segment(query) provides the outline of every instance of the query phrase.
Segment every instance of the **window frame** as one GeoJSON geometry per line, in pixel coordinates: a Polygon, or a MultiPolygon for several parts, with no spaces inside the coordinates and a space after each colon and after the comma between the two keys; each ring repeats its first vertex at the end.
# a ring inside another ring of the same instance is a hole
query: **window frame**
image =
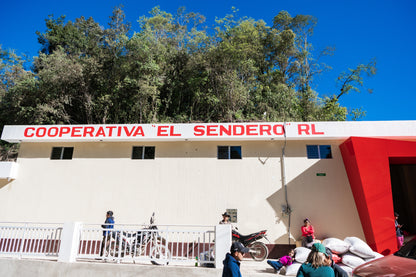
{"type": "Polygon", "coordinates": [[[132,149],[131,159],[134,160],[154,160],[155,158],[155,146],[133,146],[132,149]],[[141,157],[135,156],[135,149],[139,149],[137,148],[141,148],[141,157]],[[146,149],[147,149],[152,152],[147,152],[146,149]],[[150,153],[150,157],[149,156],[150,153]]]}
{"type": "Polygon", "coordinates": [[[71,160],[73,159],[74,147],[68,147],[58,146],[54,146],[51,151],[50,160],[71,160]],[[59,157],[60,158],[56,157],[58,153],[55,151],[60,150],[59,157]]]}
{"type": "Polygon", "coordinates": [[[331,145],[325,145],[306,145],[306,154],[308,159],[332,159],[333,157],[332,153],[332,149],[331,145]],[[329,148],[329,152],[325,152],[325,148],[329,148]],[[312,149],[312,147],[315,148],[316,146],[316,149],[312,149]],[[311,153],[313,151],[317,153],[311,153]],[[329,153],[329,157],[328,155],[329,153]]]}
{"type": "Polygon", "coordinates": [[[243,158],[241,145],[218,145],[217,148],[217,159],[222,160],[238,160],[243,158]],[[224,154],[220,154],[220,149],[227,149],[226,152],[227,150],[226,157],[224,154]],[[235,153],[238,152],[238,156],[233,155],[233,153],[235,153]],[[234,151],[233,149],[234,147],[234,151]]]}

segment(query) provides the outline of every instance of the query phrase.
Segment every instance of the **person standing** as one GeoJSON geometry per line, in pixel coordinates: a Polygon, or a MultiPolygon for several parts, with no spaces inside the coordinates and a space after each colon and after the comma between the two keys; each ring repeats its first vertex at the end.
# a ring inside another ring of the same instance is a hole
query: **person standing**
{"type": "Polygon", "coordinates": [[[230,219],[230,215],[226,212],[225,211],[222,215],[223,219],[218,223],[220,224],[231,224],[230,219]]]}
{"type": "Polygon", "coordinates": [[[320,243],[314,243],[312,246],[311,251],[305,263],[301,265],[297,273],[296,277],[335,277],[334,271],[330,266],[332,261],[326,251],[326,248],[320,243]]]}
{"type": "Polygon", "coordinates": [[[309,249],[311,245],[314,241],[315,237],[314,232],[314,228],[311,224],[308,218],[304,219],[304,224],[301,228],[303,240],[302,238],[302,246],[305,247],[309,247],[309,249]]]}
{"type": "Polygon", "coordinates": [[[242,261],[244,253],[248,253],[249,249],[245,247],[242,243],[238,242],[233,242],[229,253],[226,254],[226,258],[224,259],[223,264],[224,265],[223,270],[222,277],[242,277],[240,270],[240,262],[242,261]]]}
{"type": "Polygon", "coordinates": [[[103,253],[105,248],[109,243],[111,238],[111,234],[112,232],[105,229],[113,229],[114,227],[114,221],[113,212],[111,211],[107,211],[106,215],[106,219],[104,224],[100,226],[104,229],[103,233],[103,237],[101,245],[100,256],[103,256],[103,253]]]}
{"type": "Polygon", "coordinates": [[[394,214],[395,218],[395,227],[396,231],[397,245],[399,250],[403,245],[404,241],[403,230],[402,232],[401,227],[404,225],[400,225],[398,222],[399,214],[395,212],[394,214]]]}
{"type": "Polygon", "coordinates": [[[226,212],[225,211],[222,215],[223,219],[218,223],[221,224],[227,224],[231,225],[231,230],[234,232],[236,232],[237,228],[232,224],[230,220],[231,216],[226,212]]]}

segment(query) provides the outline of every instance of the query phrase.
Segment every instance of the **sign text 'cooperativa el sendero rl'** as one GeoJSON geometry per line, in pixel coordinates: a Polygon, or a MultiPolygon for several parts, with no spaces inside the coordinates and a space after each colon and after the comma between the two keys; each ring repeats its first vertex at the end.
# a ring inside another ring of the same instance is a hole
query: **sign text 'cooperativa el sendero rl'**
{"type": "Polygon", "coordinates": [[[173,140],[234,140],[261,140],[276,139],[309,137],[310,138],[319,138],[326,137],[332,128],[324,124],[317,122],[293,122],[289,123],[269,122],[259,122],[257,123],[203,123],[181,124],[117,124],[77,125],[6,125],[3,130],[2,139],[10,142],[31,141],[108,141],[173,140]]]}
{"type": "Polygon", "coordinates": [[[10,142],[39,141],[37,142],[52,141],[152,141],[164,140],[169,141],[194,140],[218,141],[223,140],[261,140],[306,139],[345,139],[352,136],[371,137],[401,137],[412,138],[416,137],[416,121],[366,122],[357,122],[289,122],[285,123],[277,122],[223,123],[201,123],[179,124],[121,124],[73,125],[4,125],[1,139],[10,142]]]}
{"type": "MultiPolygon", "coordinates": [[[[83,125],[73,126],[69,125],[55,126],[27,126],[24,130],[24,138],[45,138],[68,137],[79,138],[134,137],[145,137],[149,136],[154,137],[216,137],[245,136],[271,137],[284,135],[285,131],[289,124],[273,123],[259,123],[257,124],[197,124],[183,125],[185,124],[150,125],[146,124],[142,125],[83,125]],[[188,135],[191,130],[191,136],[188,135]]],[[[323,135],[325,132],[316,130],[315,124],[298,124],[297,129],[298,135],[323,135]]]]}

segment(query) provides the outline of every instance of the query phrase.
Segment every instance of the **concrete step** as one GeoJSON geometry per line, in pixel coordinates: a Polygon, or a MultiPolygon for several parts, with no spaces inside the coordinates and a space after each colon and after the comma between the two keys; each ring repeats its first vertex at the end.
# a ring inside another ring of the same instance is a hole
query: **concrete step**
{"type": "MultiPolygon", "coordinates": [[[[132,276],[154,277],[161,276],[180,277],[184,276],[207,277],[220,277],[222,274],[222,268],[212,268],[177,265],[160,266],[141,264],[119,264],[110,262],[94,261],[85,262],[65,263],[55,261],[26,259],[0,258],[0,276],[17,277],[31,277],[35,276],[52,277],[58,276],[69,277],[99,276],[102,277],[128,277],[132,276]]],[[[241,264],[241,272],[244,277],[251,277],[284,276],[273,273],[274,271],[265,261],[261,262],[257,262],[252,260],[243,260],[241,264]]]]}

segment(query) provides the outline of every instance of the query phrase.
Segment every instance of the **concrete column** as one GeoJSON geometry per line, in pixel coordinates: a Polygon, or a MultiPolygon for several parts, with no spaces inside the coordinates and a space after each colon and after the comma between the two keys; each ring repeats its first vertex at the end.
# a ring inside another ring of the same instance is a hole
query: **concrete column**
{"type": "Polygon", "coordinates": [[[61,241],[58,258],[58,262],[75,262],[77,254],[79,248],[81,228],[82,224],[81,222],[68,222],[64,224],[62,233],[61,237],[61,241]]]}
{"type": "Polygon", "coordinates": [[[222,224],[220,225],[216,225],[215,230],[215,266],[216,268],[220,268],[224,265],[222,263],[225,258],[226,254],[230,251],[231,245],[232,232],[231,231],[231,225],[229,224],[222,224]]]}

